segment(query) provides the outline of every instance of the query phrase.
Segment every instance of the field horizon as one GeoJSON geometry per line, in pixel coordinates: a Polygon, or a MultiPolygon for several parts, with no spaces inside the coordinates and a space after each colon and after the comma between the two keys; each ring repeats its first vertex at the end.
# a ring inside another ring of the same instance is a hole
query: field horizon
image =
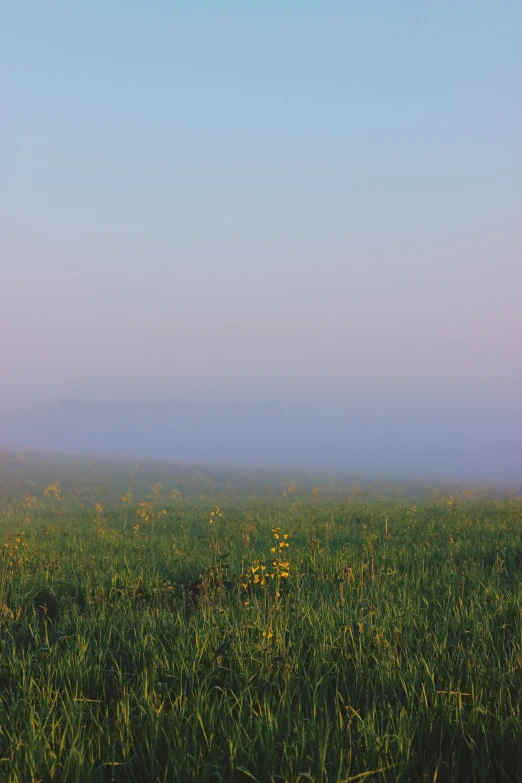
{"type": "Polygon", "coordinates": [[[432,481],[518,481],[522,475],[522,453],[519,447],[522,435],[519,404],[514,402],[500,406],[478,400],[402,400],[359,399],[356,394],[343,400],[309,400],[261,395],[257,397],[228,395],[222,398],[209,396],[159,400],[95,400],[63,397],[51,403],[10,409],[0,403],[0,449],[33,449],[105,456],[134,456],[141,459],[164,459],[187,463],[217,463],[258,467],[277,467],[282,470],[300,469],[369,476],[391,476],[396,480],[422,479],[432,481]]]}

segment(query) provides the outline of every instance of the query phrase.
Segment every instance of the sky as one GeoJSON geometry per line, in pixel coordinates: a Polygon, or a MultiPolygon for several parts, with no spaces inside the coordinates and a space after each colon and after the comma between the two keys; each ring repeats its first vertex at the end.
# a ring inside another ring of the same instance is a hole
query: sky
{"type": "Polygon", "coordinates": [[[0,28],[0,416],[6,421],[14,409],[54,404],[62,397],[115,402],[277,400],[351,420],[383,421],[391,444],[406,420],[424,457],[442,433],[450,440],[457,421],[463,460],[468,439],[491,467],[491,443],[505,444],[510,465],[519,451],[522,414],[522,229],[522,103],[520,99],[522,6],[517,0],[416,2],[205,2],[94,0],[87,2],[4,3],[0,28]]]}

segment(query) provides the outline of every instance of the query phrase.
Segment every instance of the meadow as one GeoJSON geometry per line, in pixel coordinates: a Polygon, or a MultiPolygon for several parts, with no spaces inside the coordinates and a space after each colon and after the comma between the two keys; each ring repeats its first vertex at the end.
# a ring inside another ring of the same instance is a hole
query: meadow
{"type": "Polygon", "coordinates": [[[0,461],[0,781],[292,781],[522,781],[522,501],[519,489],[380,483],[301,472],[290,473],[49,455],[2,453],[0,461]]]}

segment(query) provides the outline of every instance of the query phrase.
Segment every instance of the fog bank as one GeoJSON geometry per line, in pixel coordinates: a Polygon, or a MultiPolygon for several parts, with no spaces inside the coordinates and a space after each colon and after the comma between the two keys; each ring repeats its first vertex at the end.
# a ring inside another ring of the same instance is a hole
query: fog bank
{"type": "Polygon", "coordinates": [[[478,480],[518,480],[522,474],[522,428],[520,413],[515,407],[491,410],[469,404],[465,407],[405,405],[315,405],[271,400],[142,402],[93,402],[62,398],[58,403],[2,415],[0,419],[0,447],[55,449],[75,453],[119,454],[197,462],[211,462],[315,468],[367,474],[478,480]]]}

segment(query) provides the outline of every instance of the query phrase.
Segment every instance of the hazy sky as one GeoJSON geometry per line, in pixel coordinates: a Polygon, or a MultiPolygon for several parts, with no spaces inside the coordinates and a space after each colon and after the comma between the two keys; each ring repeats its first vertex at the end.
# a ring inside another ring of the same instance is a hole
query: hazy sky
{"type": "Polygon", "coordinates": [[[522,396],[521,342],[522,328],[522,104],[520,100],[522,5],[518,0],[417,2],[226,2],[20,0],[3,4],[0,31],[1,113],[0,254],[0,404],[6,407],[50,402],[64,395],[101,399],[233,398],[251,395],[349,405],[411,405],[416,411],[478,408],[482,417],[501,409],[517,417],[522,396]]]}

